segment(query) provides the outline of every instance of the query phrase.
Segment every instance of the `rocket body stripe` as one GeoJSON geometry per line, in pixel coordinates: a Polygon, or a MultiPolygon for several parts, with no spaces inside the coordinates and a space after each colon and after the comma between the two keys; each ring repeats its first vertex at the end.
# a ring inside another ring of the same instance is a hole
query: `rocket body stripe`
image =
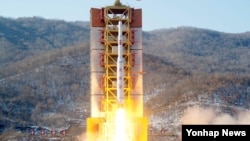
{"type": "Polygon", "coordinates": [[[120,20],[118,23],[118,49],[117,66],[117,100],[118,104],[123,104],[124,102],[124,64],[123,53],[123,49],[122,32],[122,23],[120,20]]]}

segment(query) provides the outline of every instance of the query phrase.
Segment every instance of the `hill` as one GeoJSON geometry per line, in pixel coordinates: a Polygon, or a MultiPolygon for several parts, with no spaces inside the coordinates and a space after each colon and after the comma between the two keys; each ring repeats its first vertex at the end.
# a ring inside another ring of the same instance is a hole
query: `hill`
{"type": "MultiPolygon", "coordinates": [[[[59,128],[76,121],[80,122],[81,124],[85,123],[85,119],[89,114],[89,23],[85,22],[67,22],[59,20],[49,20],[37,17],[12,19],[0,17],[0,42],[1,46],[0,71],[0,123],[4,123],[8,127],[37,125],[53,128],[59,128]]],[[[159,130],[163,127],[168,129],[175,134],[183,120],[183,116],[188,108],[197,105],[204,108],[204,107],[216,109],[216,114],[226,114],[236,117],[239,112],[249,109],[250,104],[250,78],[249,73],[250,62],[248,58],[250,50],[250,32],[237,34],[227,33],[223,33],[206,29],[200,29],[192,27],[178,27],[180,28],[155,30],[150,32],[143,32],[143,64],[145,73],[144,76],[144,89],[145,115],[149,118],[150,124],[150,129],[159,130]]]]}
{"type": "Polygon", "coordinates": [[[166,29],[151,31],[153,32],[144,33],[144,52],[160,57],[181,67],[192,71],[194,70],[211,73],[224,73],[228,72],[239,73],[249,73],[249,63],[248,59],[250,46],[250,32],[243,33],[237,34],[224,33],[206,29],[202,29],[191,27],[180,27],[173,29],[166,29]]]}
{"type": "Polygon", "coordinates": [[[24,18],[20,18],[16,19],[0,17],[0,45],[1,43],[0,50],[0,67],[4,66],[9,63],[16,62],[25,58],[32,55],[35,55],[51,50],[77,44],[83,42],[89,42],[89,32],[88,23],[84,22],[66,22],[62,20],[48,20],[38,17],[24,18]]]}

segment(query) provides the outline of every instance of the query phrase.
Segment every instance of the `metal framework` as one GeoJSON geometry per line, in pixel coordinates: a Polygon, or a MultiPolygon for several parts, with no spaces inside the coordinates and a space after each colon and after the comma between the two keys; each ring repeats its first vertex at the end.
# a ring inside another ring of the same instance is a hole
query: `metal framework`
{"type": "MultiPolygon", "coordinates": [[[[131,76],[132,58],[131,52],[132,38],[130,25],[131,19],[131,8],[122,6],[120,7],[109,6],[104,9],[104,14],[105,30],[100,32],[103,32],[104,56],[104,84],[103,91],[105,95],[105,110],[104,108],[105,113],[106,125],[104,131],[105,133],[105,130],[110,132],[114,127],[113,122],[114,122],[115,112],[117,108],[117,89],[116,85],[117,81],[117,63],[118,49],[117,51],[118,43],[118,38],[117,40],[118,33],[118,29],[117,27],[118,21],[122,21],[123,28],[122,32],[123,38],[123,57],[125,62],[124,67],[125,72],[124,77],[124,107],[129,107],[130,103],[130,99],[132,88],[132,80],[131,76]]],[[[104,134],[108,140],[110,133],[108,134],[104,134]]]]}
{"type": "Polygon", "coordinates": [[[142,72],[142,36],[141,32],[142,22],[141,9],[136,9],[121,5],[118,0],[113,6],[107,6],[101,9],[93,8],[91,10],[91,85],[91,117],[87,119],[87,137],[89,141],[95,141],[100,140],[107,141],[111,141],[115,131],[115,114],[119,105],[117,102],[118,97],[117,94],[117,70],[118,46],[118,22],[122,21],[122,46],[123,50],[122,57],[124,60],[124,86],[123,90],[124,98],[123,107],[126,111],[128,118],[127,124],[130,129],[126,134],[129,141],[147,141],[147,119],[143,115],[143,106],[142,75],[134,72],[142,72]]]}

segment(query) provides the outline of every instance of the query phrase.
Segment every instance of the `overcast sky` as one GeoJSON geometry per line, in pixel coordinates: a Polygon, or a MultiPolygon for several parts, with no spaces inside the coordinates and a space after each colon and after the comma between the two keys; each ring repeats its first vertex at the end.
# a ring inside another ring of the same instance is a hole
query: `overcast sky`
{"type": "MultiPolygon", "coordinates": [[[[250,31],[250,0],[139,0],[121,0],[122,4],[128,5],[134,8],[142,8],[143,12],[143,30],[147,31],[162,28],[173,28],[181,26],[189,26],[214,30],[223,32],[236,33],[250,31]]],[[[30,17],[37,16],[49,19],[57,19],[69,21],[89,21],[90,16],[89,13],[91,7],[98,8],[114,4],[114,0],[0,0],[0,16],[15,18],[22,17],[30,17]]]]}

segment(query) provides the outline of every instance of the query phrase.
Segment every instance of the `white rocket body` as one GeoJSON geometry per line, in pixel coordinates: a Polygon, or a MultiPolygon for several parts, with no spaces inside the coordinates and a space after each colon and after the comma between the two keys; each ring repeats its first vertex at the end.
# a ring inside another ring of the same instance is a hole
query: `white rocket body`
{"type": "Polygon", "coordinates": [[[122,30],[122,23],[120,20],[118,23],[118,49],[117,66],[117,100],[118,104],[123,104],[124,102],[124,66],[123,49],[123,41],[122,37],[123,39],[122,30]]]}

